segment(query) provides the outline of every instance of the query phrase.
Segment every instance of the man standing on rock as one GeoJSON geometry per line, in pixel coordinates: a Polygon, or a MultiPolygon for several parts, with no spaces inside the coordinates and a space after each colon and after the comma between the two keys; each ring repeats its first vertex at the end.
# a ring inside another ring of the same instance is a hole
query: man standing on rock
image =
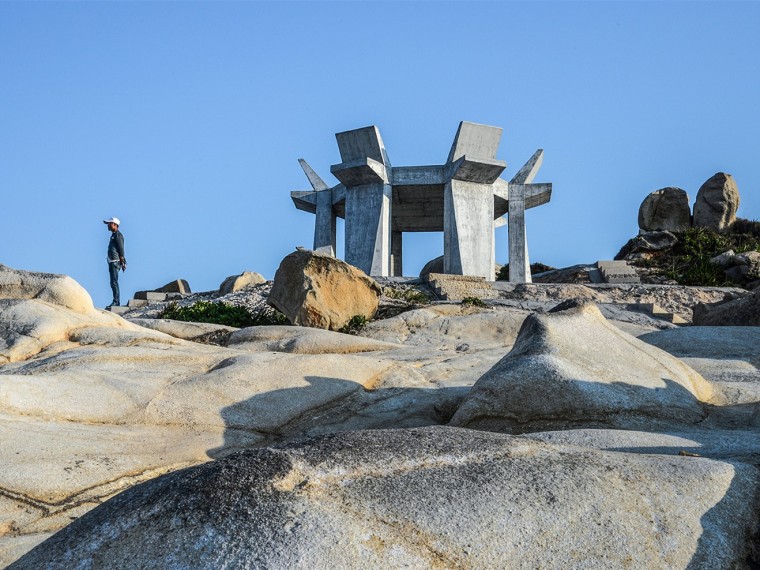
{"type": "Polygon", "coordinates": [[[119,230],[120,220],[114,216],[109,219],[103,220],[111,234],[107,252],[107,256],[110,279],[110,284],[113,295],[113,299],[111,304],[107,308],[120,305],[120,293],[118,279],[119,269],[125,272],[127,264],[125,259],[124,246],[124,238],[122,234],[119,230]]]}

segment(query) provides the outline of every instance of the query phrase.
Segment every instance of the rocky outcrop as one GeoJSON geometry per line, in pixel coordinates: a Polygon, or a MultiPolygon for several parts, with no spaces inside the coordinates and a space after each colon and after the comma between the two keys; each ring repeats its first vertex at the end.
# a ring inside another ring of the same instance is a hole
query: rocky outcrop
{"type": "Polygon", "coordinates": [[[646,197],[639,208],[638,219],[639,228],[644,232],[661,231],[677,232],[686,230],[691,227],[691,213],[688,195],[684,190],[674,187],[668,187],[654,191],[646,197]]]}
{"type": "Polygon", "coordinates": [[[83,287],[69,276],[19,270],[14,269],[0,264],[0,299],[35,299],[68,308],[81,313],[92,311],[94,307],[91,297],[83,287]]]}
{"type": "Polygon", "coordinates": [[[259,273],[246,271],[241,274],[227,277],[220,285],[219,290],[219,295],[226,295],[244,288],[260,284],[265,283],[266,279],[261,275],[259,273]]]}
{"type": "Polygon", "coordinates": [[[13,570],[70,567],[221,568],[520,568],[528,561],[537,568],[603,567],[734,568],[747,561],[757,504],[758,473],[753,467],[691,457],[674,457],[600,451],[495,434],[439,427],[423,429],[355,432],[328,436],[285,447],[253,450],[154,480],[121,494],[77,520],[11,566],[13,570]]]}
{"type": "Polygon", "coordinates": [[[183,279],[179,279],[172,281],[159,288],[154,290],[154,292],[161,293],[177,293],[185,295],[191,293],[191,289],[188,282],[183,279]]]}
{"type": "Polygon", "coordinates": [[[667,353],[640,341],[608,323],[593,303],[582,303],[557,313],[529,316],[524,322],[512,351],[476,382],[471,391],[451,420],[451,425],[499,431],[520,432],[562,428],[579,424],[633,428],[644,425],[694,424],[706,416],[701,404],[713,396],[713,386],[692,369],[667,353]]]}
{"type": "Polygon", "coordinates": [[[704,326],[760,326],[760,290],[756,289],[739,298],[713,304],[700,303],[694,307],[693,316],[693,324],[704,326]]]}
{"type": "Polygon", "coordinates": [[[333,257],[306,250],[298,250],[284,258],[276,272],[272,289],[267,302],[284,314],[292,324],[297,325],[334,330],[338,330],[345,326],[352,317],[360,315],[369,320],[377,311],[381,289],[376,283],[359,269],[333,257]]]}
{"type": "Polygon", "coordinates": [[[653,231],[643,233],[631,239],[620,251],[615,257],[615,260],[627,260],[632,261],[650,257],[654,254],[670,250],[678,241],[677,237],[669,231],[653,231]]]}
{"type": "Polygon", "coordinates": [[[729,174],[719,172],[706,181],[699,189],[693,211],[693,227],[705,227],[719,231],[726,229],[736,220],[736,214],[740,200],[738,189],[733,177],[729,174]]]}

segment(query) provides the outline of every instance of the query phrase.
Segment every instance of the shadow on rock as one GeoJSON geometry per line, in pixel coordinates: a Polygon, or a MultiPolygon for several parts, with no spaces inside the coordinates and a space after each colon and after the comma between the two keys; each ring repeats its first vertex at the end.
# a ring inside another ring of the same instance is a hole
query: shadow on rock
{"type": "Polygon", "coordinates": [[[354,382],[330,377],[306,376],[307,386],[272,390],[222,408],[221,415],[225,423],[224,442],[222,446],[208,450],[209,457],[217,459],[243,449],[330,433],[369,429],[393,429],[442,425],[448,423],[468,391],[470,387],[430,388],[388,388],[366,389],[354,382]],[[250,425],[261,424],[257,417],[278,414],[293,417],[294,411],[305,407],[304,411],[285,423],[272,430],[251,429],[250,425]],[[335,395],[328,403],[309,407],[308,402],[325,402],[325,394],[335,395]]]}

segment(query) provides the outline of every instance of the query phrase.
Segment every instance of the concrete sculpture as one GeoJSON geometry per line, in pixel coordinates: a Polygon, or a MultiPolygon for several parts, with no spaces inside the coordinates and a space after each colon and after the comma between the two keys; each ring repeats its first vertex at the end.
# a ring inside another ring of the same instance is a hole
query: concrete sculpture
{"type": "Polygon", "coordinates": [[[461,121],[445,165],[392,167],[378,128],[373,126],[335,134],[342,162],[331,167],[331,172],[341,183],[330,188],[303,159],[299,161],[312,187],[313,191],[292,191],[291,196],[297,208],[316,214],[313,250],[336,256],[336,217],[345,218],[345,261],[374,276],[400,276],[402,272],[402,232],[425,232],[442,231],[444,235],[444,273],[478,276],[494,281],[495,249],[494,229],[509,223],[509,280],[515,282],[531,282],[524,214],[525,210],[549,202],[552,190],[551,183],[531,183],[542,163],[543,150],[539,149],[509,182],[499,177],[507,165],[495,157],[502,132],[501,128],[461,121]]]}

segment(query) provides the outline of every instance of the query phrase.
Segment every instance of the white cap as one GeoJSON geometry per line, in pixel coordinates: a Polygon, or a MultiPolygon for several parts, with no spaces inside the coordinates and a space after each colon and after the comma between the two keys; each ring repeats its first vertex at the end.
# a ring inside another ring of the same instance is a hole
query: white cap
{"type": "Polygon", "coordinates": [[[103,220],[103,223],[107,224],[111,223],[115,223],[117,226],[120,225],[120,221],[119,219],[115,217],[112,217],[106,220],[103,220]]]}

